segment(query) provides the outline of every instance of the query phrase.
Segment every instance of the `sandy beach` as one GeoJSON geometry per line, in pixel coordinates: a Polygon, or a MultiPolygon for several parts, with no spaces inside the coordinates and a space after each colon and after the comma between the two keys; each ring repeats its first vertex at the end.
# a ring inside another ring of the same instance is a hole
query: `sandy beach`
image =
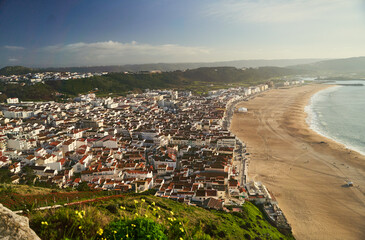
{"type": "Polygon", "coordinates": [[[310,130],[305,120],[306,116],[304,109],[313,94],[322,89],[329,87],[324,85],[308,85],[289,89],[272,89],[247,102],[243,102],[239,106],[247,107],[248,113],[235,113],[231,125],[232,132],[247,144],[247,148],[250,153],[249,170],[249,179],[263,182],[274,195],[292,227],[294,236],[299,240],[318,239],[365,239],[365,157],[353,151],[310,130]],[[345,185],[348,180],[354,181],[354,187],[346,187],[345,185]]]}

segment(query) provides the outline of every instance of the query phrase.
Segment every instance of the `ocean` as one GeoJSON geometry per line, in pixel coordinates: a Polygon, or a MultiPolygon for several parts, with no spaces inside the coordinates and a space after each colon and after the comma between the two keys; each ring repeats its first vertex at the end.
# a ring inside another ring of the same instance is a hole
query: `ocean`
{"type": "MultiPolygon", "coordinates": [[[[309,104],[305,109],[308,115],[307,122],[311,129],[324,136],[344,145],[350,149],[365,155],[365,86],[334,86],[321,91],[312,96],[309,104]]],[[[335,81],[335,84],[365,84],[365,81],[359,81],[335,81]]]]}

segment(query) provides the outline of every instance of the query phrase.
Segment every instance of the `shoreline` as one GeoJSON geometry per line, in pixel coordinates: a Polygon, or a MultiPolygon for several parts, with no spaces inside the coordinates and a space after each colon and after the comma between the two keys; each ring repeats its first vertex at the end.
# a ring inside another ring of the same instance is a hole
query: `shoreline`
{"type": "Polygon", "coordinates": [[[314,94],[333,85],[311,85],[286,89],[273,89],[261,94],[248,102],[242,102],[236,106],[248,107],[248,113],[235,113],[232,119],[231,130],[235,135],[247,144],[251,157],[249,169],[249,178],[255,180],[263,182],[274,194],[279,204],[292,227],[294,236],[298,239],[365,239],[365,188],[365,156],[348,149],[343,145],[325,137],[310,128],[306,121],[307,115],[304,109],[314,94]],[[356,185],[352,188],[343,187],[347,180],[352,180],[356,185]]]}
{"type": "Polygon", "coordinates": [[[324,133],[320,131],[320,130],[313,127],[310,122],[307,121],[310,114],[313,114],[311,109],[310,108],[312,99],[314,96],[315,95],[322,91],[330,89],[341,85],[334,85],[330,84],[329,87],[318,91],[313,94],[309,99],[307,106],[306,106],[304,111],[305,111],[307,115],[306,120],[309,129],[310,129],[317,133],[319,135],[327,139],[328,140],[333,141],[338,144],[349,150],[355,151],[356,152],[363,156],[365,156],[365,152],[363,152],[350,145],[347,145],[334,137],[328,136],[324,133]],[[309,107],[308,109],[306,108],[309,107]]]}

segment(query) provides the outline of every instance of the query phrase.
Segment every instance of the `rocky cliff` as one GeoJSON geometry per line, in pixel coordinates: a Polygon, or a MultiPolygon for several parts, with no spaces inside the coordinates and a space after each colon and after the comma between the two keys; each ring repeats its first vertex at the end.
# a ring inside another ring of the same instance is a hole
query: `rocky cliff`
{"type": "Polygon", "coordinates": [[[25,217],[16,214],[7,208],[0,204],[0,240],[41,240],[29,226],[29,219],[25,217]]]}

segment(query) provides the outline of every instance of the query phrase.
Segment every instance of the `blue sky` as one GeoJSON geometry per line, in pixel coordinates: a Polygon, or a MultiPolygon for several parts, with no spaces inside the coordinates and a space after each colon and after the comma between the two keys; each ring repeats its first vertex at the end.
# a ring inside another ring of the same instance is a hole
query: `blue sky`
{"type": "Polygon", "coordinates": [[[339,58],[365,55],[365,8],[364,1],[358,0],[195,0],[103,0],[0,0],[0,66],[12,65],[39,66],[73,66],[173,62],[221,61],[247,59],[329,58],[339,58]]]}

